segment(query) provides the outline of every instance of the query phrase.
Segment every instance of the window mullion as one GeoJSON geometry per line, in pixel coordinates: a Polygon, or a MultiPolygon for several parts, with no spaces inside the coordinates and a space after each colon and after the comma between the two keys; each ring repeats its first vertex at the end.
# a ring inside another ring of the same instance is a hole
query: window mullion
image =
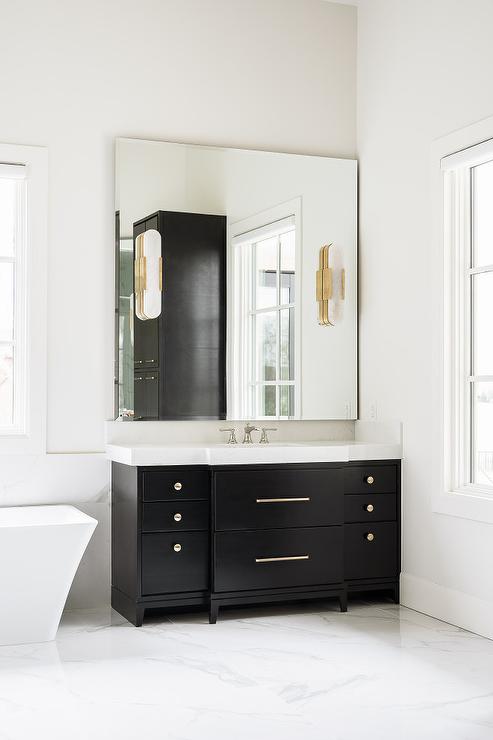
{"type": "Polygon", "coordinates": [[[493,265],[485,265],[481,266],[477,266],[475,267],[471,266],[469,269],[469,274],[472,275],[486,273],[493,272],[493,265]]]}
{"type": "Polygon", "coordinates": [[[259,308],[255,308],[250,310],[250,314],[255,315],[259,314],[272,312],[278,310],[286,309],[295,307],[295,303],[291,303],[287,304],[278,304],[267,307],[259,308]]]}

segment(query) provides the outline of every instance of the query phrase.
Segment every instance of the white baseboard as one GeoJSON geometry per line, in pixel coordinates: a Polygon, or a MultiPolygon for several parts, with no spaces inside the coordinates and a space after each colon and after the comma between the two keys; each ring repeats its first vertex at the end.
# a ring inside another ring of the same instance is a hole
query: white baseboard
{"type": "Polygon", "coordinates": [[[493,602],[469,595],[459,591],[441,586],[433,582],[402,572],[401,579],[401,604],[415,610],[490,639],[493,639],[493,602]]]}

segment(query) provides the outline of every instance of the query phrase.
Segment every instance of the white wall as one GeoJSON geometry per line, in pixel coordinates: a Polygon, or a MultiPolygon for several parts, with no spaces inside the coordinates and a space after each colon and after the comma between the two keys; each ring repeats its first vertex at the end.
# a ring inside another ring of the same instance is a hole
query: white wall
{"type": "Polygon", "coordinates": [[[493,8],[492,0],[362,0],[358,17],[358,152],[360,160],[360,269],[361,280],[360,331],[360,412],[368,419],[371,403],[376,402],[379,418],[400,418],[404,427],[404,472],[403,603],[493,638],[493,575],[489,564],[493,561],[493,527],[479,522],[432,513],[432,485],[440,456],[432,435],[433,380],[433,291],[441,277],[431,271],[433,252],[440,247],[431,240],[430,150],[433,139],[493,114],[493,90],[491,85],[493,8]]]}
{"type": "Polygon", "coordinates": [[[354,8],[313,0],[131,0],[28,1],[3,4],[0,55],[2,106],[0,141],[49,147],[50,177],[48,293],[48,398],[47,439],[49,462],[44,459],[18,459],[13,470],[0,459],[0,505],[64,501],[77,503],[101,519],[102,524],[78,578],[72,603],[90,605],[106,598],[108,578],[107,469],[96,454],[103,449],[103,421],[112,414],[113,306],[113,142],[116,135],[349,157],[355,154],[355,61],[356,17],[354,8]],[[81,453],[79,466],[66,465],[65,453],[81,453]]]}

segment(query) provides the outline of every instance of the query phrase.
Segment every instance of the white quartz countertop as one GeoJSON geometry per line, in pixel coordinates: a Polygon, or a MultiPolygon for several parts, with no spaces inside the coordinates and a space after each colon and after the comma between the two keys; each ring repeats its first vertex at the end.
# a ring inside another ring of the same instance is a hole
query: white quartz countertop
{"type": "Polygon", "coordinates": [[[132,466],[207,465],[215,466],[222,465],[293,463],[344,462],[367,460],[401,459],[401,444],[363,441],[310,441],[308,442],[274,442],[267,444],[219,444],[183,443],[154,445],[150,444],[108,444],[106,448],[108,458],[112,461],[132,466]]]}

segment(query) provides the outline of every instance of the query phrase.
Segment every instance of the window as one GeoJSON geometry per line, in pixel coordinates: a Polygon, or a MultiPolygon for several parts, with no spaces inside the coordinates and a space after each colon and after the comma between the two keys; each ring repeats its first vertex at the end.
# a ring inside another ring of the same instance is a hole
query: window
{"type": "Polygon", "coordinates": [[[46,299],[47,153],[45,148],[0,144],[0,452],[38,453],[45,451],[46,392],[46,299]]]}
{"type": "Polygon", "coordinates": [[[450,407],[445,433],[449,438],[450,489],[464,493],[493,494],[493,208],[493,144],[487,142],[446,157],[442,160],[444,183],[445,245],[449,256],[449,288],[446,292],[446,329],[449,351],[446,356],[450,407]]]}
{"type": "Polygon", "coordinates": [[[0,429],[3,433],[25,431],[26,420],[25,416],[26,320],[25,304],[26,284],[26,167],[1,163],[0,168],[0,429]]]}
{"type": "Polygon", "coordinates": [[[264,418],[287,419],[295,417],[297,408],[296,367],[296,297],[297,284],[296,261],[296,217],[292,215],[266,224],[233,237],[235,280],[235,310],[238,332],[235,339],[238,372],[232,375],[242,377],[234,400],[235,416],[242,418],[260,419],[264,418]]]}
{"type": "Polygon", "coordinates": [[[470,315],[471,337],[471,362],[470,375],[467,379],[470,388],[468,395],[471,400],[470,424],[471,428],[471,482],[476,485],[493,487],[493,160],[472,168],[472,236],[470,265],[468,269],[468,292],[471,297],[470,315]]]}

